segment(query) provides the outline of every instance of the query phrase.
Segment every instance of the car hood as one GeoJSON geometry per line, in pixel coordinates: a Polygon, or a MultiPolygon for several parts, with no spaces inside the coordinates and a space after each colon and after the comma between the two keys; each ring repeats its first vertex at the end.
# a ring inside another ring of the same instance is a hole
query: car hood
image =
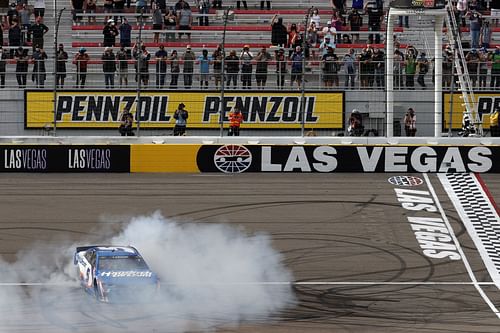
{"type": "Polygon", "coordinates": [[[122,270],[124,271],[99,271],[97,278],[104,283],[115,284],[141,284],[156,283],[158,279],[156,274],[151,271],[122,270]]]}

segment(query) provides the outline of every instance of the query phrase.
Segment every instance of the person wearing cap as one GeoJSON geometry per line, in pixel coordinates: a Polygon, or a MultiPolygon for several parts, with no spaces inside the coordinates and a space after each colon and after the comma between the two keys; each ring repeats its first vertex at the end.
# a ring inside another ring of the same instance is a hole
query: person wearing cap
{"type": "Polygon", "coordinates": [[[241,124],[243,121],[243,116],[240,110],[239,106],[235,106],[232,112],[230,112],[228,116],[230,125],[229,129],[228,136],[239,136],[240,134],[240,128],[241,124]]]}
{"type": "Polygon", "coordinates": [[[270,53],[268,52],[267,51],[265,47],[262,47],[260,52],[257,54],[256,59],[256,82],[258,87],[263,89],[265,86],[267,81],[268,67],[269,62],[272,58],[270,53]]]}
{"type": "Polygon", "coordinates": [[[250,52],[249,45],[244,45],[243,49],[240,55],[241,69],[241,73],[242,73],[241,77],[243,89],[251,89],[251,85],[253,66],[252,67],[253,54],[250,52]]]}
{"type": "Polygon", "coordinates": [[[333,41],[331,40],[331,36],[327,35],[329,36],[325,36],[325,37],[321,43],[319,48],[321,51],[323,57],[326,53],[327,54],[329,48],[331,48],[335,49],[335,45],[333,41]]]}
{"type": "Polygon", "coordinates": [[[320,34],[323,38],[330,37],[331,40],[334,40],[337,32],[335,27],[332,26],[332,22],[331,21],[327,21],[327,25],[321,29],[321,34],[320,34]]]}
{"type": "Polygon", "coordinates": [[[76,88],[84,88],[85,86],[88,63],[90,59],[89,55],[86,53],[86,49],[82,47],[77,54],[76,54],[73,62],[75,63],[77,68],[76,83],[76,88]]]}
{"type": "Polygon", "coordinates": [[[492,64],[491,67],[491,75],[490,88],[499,88],[500,86],[500,46],[496,46],[496,48],[494,52],[490,55],[490,60],[492,64]]]}
{"type": "Polygon", "coordinates": [[[490,115],[490,133],[492,137],[500,137],[499,117],[500,112],[500,108],[497,106],[496,106],[493,111],[490,115]]]}
{"type": "Polygon", "coordinates": [[[181,136],[185,135],[185,133],[187,126],[188,112],[185,108],[185,104],[181,102],[178,106],[177,110],[175,111],[173,116],[175,120],[174,132],[173,135],[176,136],[181,136]]]}
{"type": "Polygon", "coordinates": [[[130,112],[129,108],[125,107],[122,114],[120,122],[119,131],[122,137],[123,136],[134,136],[133,129],[133,116],[130,112]]]}
{"type": "Polygon", "coordinates": [[[5,86],[5,80],[6,66],[8,57],[6,53],[3,49],[1,45],[0,46],[0,88],[4,88],[5,86]]]}
{"type": "Polygon", "coordinates": [[[323,76],[323,80],[326,87],[332,87],[335,83],[335,86],[339,86],[338,72],[339,66],[339,60],[332,47],[328,47],[327,53],[323,55],[322,60],[323,76]]]}
{"type": "Polygon", "coordinates": [[[285,81],[285,76],[287,72],[287,59],[285,55],[285,52],[283,48],[280,48],[276,53],[276,66],[277,82],[277,86],[281,89],[285,88],[284,87],[285,81]]]}
{"type": "Polygon", "coordinates": [[[119,34],[118,30],[115,25],[113,19],[109,19],[107,23],[104,27],[102,31],[102,33],[104,37],[103,42],[103,46],[106,47],[114,47],[116,42],[116,38],[119,34]]]}
{"type": "Polygon", "coordinates": [[[233,82],[233,88],[236,89],[237,87],[237,81],[239,70],[239,58],[236,54],[236,50],[231,50],[228,56],[225,57],[225,71],[227,79],[227,88],[230,88],[230,84],[232,80],[233,82]]]}
{"type": "Polygon", "coordinates": [[[158,89],[162,89],[164,87],[167,70],[167,65],[168,53],[165,49],[164,45],[160,43],[159,48],[159,50],[155,53],[156,63],[156,86],[158,89]]]}
{"type": "Polygon", "coordinates": [[[417,130],[416,127],[416,117],[414,109],[410,107],[405,115],[403,122],[405,127],[405,135],[410,137],[414,137],[417,130]]]}
{"type": "Polygon", "coordinates": [[[16,66],[16,77],[18,84],[19,88],[23,89],[26,87],[27,77],[29,58],[28,53],[28,49],[23,49],[23,47],[19,46],[15,52],[16,66]]]}
{"type": "Polygon", "coordinates": [[[186,46],[186,50],[184,53],[182,57],[183,65],[183,75],[184,85],[185,89],[190,89],[192,85],[193,80],[194,64],[196,60],[196,57],[194,53],[191,48],[191,44],[186,46]]]}
{"type": "Polygon", "coordinates": [[[114,78],[116,70],[116,62],[115,55],[111,47],[105,47],[104,52],[101,57],[103,69],[105,80],[105,85],[106,89],[110,89],[114,88],[114,78]]]}

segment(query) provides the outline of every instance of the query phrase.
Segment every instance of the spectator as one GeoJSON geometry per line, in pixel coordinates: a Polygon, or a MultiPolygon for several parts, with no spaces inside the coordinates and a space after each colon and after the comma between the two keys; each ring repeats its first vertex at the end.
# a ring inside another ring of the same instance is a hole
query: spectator
{"type": "Polygon", "coordinates": [[[294,23],[289,26],[288,31],[288,45],[287,45],[290,51],[289,52],[289,57],[290,57],[297,46],[301,46],[302,44],[302,40],[301,35],[297,26],[295,23],[294,23]]]}
{"type": "MultiPolygon", "coordinates": [[[[84,8],[86,13],[89,14],[95,14],[97,10],[97,0],[88,0],[84,1],[84,8]]],[[[96,17],[92,15],[90,16],[88,16],[88,23],[95,23],[96,21],[96,17]]]]}
{"type": "Polygon", "coordinates": [[[342,37],[342,43],[345,44],[352,44],[352,40],[351,40],[349,35],[345,34],[342,37]]]}
{"type": "Polygon", "coordinates": [[[103,44],[104,47],[114,47],[116,42],[116,38],[119,34],[118,30],[116,27],[113,19],[109,19],[104,27],[102,32],[104,37],[103,44]]]}
{"type": "Polygon", "coordinates": [[[208,26],[209,24],[209,17],[208,17],[210,6],[209,0],[196,0],[197,5],[199,10],[199,14],[200,16],[198,17],[199,21],[199,26],[208,26]]]}
{"type": "Polygon", "coordinates": [[[163,44],[159,45],[159,50],[155,53],[156,63],[156,87],[160,89],[164,88],[167,69],[168,52],[165,49],[163,44]]]}
{"type": "Polygon", "coordinates": [[[23,36],[24,41],[29,42],[31,42],[31,37],[29,33],[31,26],[31,11],[26,4],[24,2],[19,12],[19,16],[21,27],[22,25],[23,36]]]}
{"type": "Polygon", "coordinates": [[[473,88],[476,87],[478,76],[479,58],[479,54],[476,49],[472,49],[471,51],[467,53],[465,60],[466,60],[468,73],[470,78],[471,82],[473,88]]]}
{"type": "Polygon", "coordinates": [[[326,87],[332,87],[333,85],[338,86],[339,82],[337,72],[338,74],[338,58],[334,51],[333,47],[328,47],[327,53],[323,55],[322,60],[323,76],[323,80],[326,87]]]}
{"type": "MultiPolygon", "coordinates": [[[[369,31],[380,31],[381,23],[381,19],[383,15],[383,10],[378,5],[376,0],[369,0],[365,6],[365,11],[368,15],[368,25],[369,31]]],[[[369,42],[379,44],[381,40],[380,38],[380,34],[375,34],[375,40],[373,34],[369,34],[369,42]]]]}
{"type": "Polygon", "coordinates": [[[280,48],[278,52],[276,54],[276,64],[277,82],[277,86],[281,89],[285,88],[284,87],[285,81],[285,76],[287,72],[287,61],[284,50],[283,48],[280,48]]]}
{"type": "Polygon", "coordinates": [[[244,45],[243,49],[240,55],[241,69],[242,76],[241,77],[242,81],[243,89],[251,89],[251,85],[252,73],[253,70],[252,65],[253,55],[250,51],[249,49],[249,45],[244,45]]]}
{"type": "Polygon", "coordinates": [[[103,70],[105,79],[105,83],[106,89],[110,89],[114,88],[114,78],[116,70],[116,62],[115,55],[111,47],[106,47],[103,54],[102,53],[101,59],[103,63],[103,70]]]}
{"type": "MultiPolygon", "coordinates": [[[[114,7],[113,12],[118,13],[123,13],[124,11],[125,4],[125,0],[113,0],[113,3],[114,7]]],[[[114,16],[115,23],[116,22],[118,22],[120,17],[120,22],[122,22],[124,17],[122,16],[114,16]]]]}
{"type": "Polygon", "coordinates": [[[499,88],[500,86],[500,46],[496,46],[496,48],[495,52],[490,55],[490,60],[492,63],[490,87],[491,88],[496,87],[494,88],[499,88]]]}
{"type": "Polygon", "coordinates": [[[373,66],[374,70],[375,80],[377,87],[384,87],[385,85],[385,55],[383,51],[378,48],[375,48],[374,51],[372,59],[373,61],[373,66]]]}
{"type": "Polygon", "coordinates": [[[17,46],[21,46],[21,43],[22,33],[17,20],[13,20],[12,24],[9,29],[8,34],[9,37],[10,55],[11,58],[14,58],[14,53],[16,45],[17,46]]]}
{"type": "Polygon", "coordinates": [[[183,73],[184,85],[185,89],[190,89],[192,85],[194,68],[194,63],[196,59],[194,52],[192,52],[191,47],[192,46],[188,45],[187,44],[185,53],[184,53],[182,58],[183,62],[183,73]]]}
{"type": "Polygon", "coordinates": [[[407,53],[405,57],[405,68],[406,84],[405,84],[408,89],[413,89],[414,85],[414,76],[416,73],[416,65],[417,67],[416,59],[416,55],[414,51],[408,47],[407,52],[407,53]]]}
{"type": "Polygon", "coordinates": [[[372,59],[372,55],[373,55],[371,47],[368,45],[362,52],[360,56],[359,55],[360,77],[360,83],[361,87],[366,87],[370,86],[370,83],[373,82],[373,78],[371,76],[372,59]]]}
{"type": "Polygon", "coordinates": [[[271,1],[269,0],[261,0],[260,3],[260,9],[263,10],[264,8],[264,2],[266,2],[266,8],[267,10],[271,10],[271,1]]]}
{"type": "Polygon", "coordinates": [[[442,82],[443,88],[450,88],[451,86],[452,79],[453,75],[452,73],[453,65],[453,53],[452,49],[450,45],[447,45],[443,52],[442,73],[443,77],[442,78],[442,82]]]}
{"type": "Polygon", "coordinates": [[[28,55],[28,49],[22,49],[24,48],[20,45],[16,51],[15,50],[16,68],[16,77],[18,84],[19,88],[23,89],[26,88],[27,79],[28,65],[29,58],[28,55]]]}
{"type": "Polygon", "coordinates": [[[202,55],[198,56],[198,61],[200,65],[200,88],[204,87],[208,90],[209,72],[209,67],[212,60],[211,56],[208,55],[208,50],[204,49],[202,51],[202,55]]]}
{"type": "Polygon", "coordinates": [[[239,58],[236,54],[236,50],[231,50],[229,54],[225,59],[225,71],[227,75],[227,86],[229,89],[231,81],[233,81],[233,86],[236,90],[237,85],[237,81],[239,70],[239,58]]]}
{"type": "Polygon", "coordinates": [[[59,44],[59,46],[56,55],[57,59],[56,76],[56,88],[60,88],[64,87],[64,83],[66,76],[66,63],[68,59],[68,54],[64,49],[64,48],[63,44],[59,44]]]}
{"type": "Polygon", "coordinates": [[[37,45],[32,55],[33,67],[32,76],[32,80],[35,84],[36,88],[43,88],[46,77],[45,59],[47,59],[47,55],[44,50],[37,45]]]}
{"type": "Polygon", "coordinates": [[[88,63],[90,59],[89,55],[86,53],[86,49],[81,47],[79,51],[76,55],[74,59],[77,69],[76,84],[76,88],[83,88],[85,87],[87,71],[88,63]]]}
{"type": "MultiPolygon", "coordinates": [[[[113,12],[113,0],[103,0],[103,9],[104,13],[109,14],[113,12]]],[[[106,15],[104,21],[107,22],[108,22],[111,17],[111,16],[106,15]]]]}
{"type": "Polygon", "coordinates": [[[349,118],[349,125],[347,131],[348,136],[359,136],[363,135],[364,131],[364,126],[362,120],[362,116],[358,109],[353,109],[349,118]]]}
{"type": "Polygon", "coordinates": [[[32,36],[33,44],[33,49],[37,45],[41,48],[43,49],[44,43],[44,36],[49,30],[49,29],[46,25],[42,23],[42,16],[41,18],[40,16],[36,18],[35,24],[31,26],[29,31],[32,36]]]}
{"type": "Polygon", "coordinates": [[[136,0],[136,14],[138,14],[137,19],[137,24],[143,24],[143,14],[147,12],[147,4],[146,0],[136,0]]]}
{"type": "Polygon", "coordinates": [[[165,14],[167,11],[167,5],[166,0],[151,0],[157,5],[155,6],[159,7],[163,14],[165,14]]]}
{"type": "MultiPolygon", "coordinates": [[[[187,31],[191,30],[192,22],[192,13],[190,8],[188,4],[186,3],[185,2],[183,7],[178,14],[177,19],[177,30],[187,31]]],[[[191,40],[191,33],[186,31],[185,35],[186,34],[188,38],[188,42],[192,41],[191,40]]],[[[181,38],[184,33],[182,32],[179,33],[179,38],[181,38]]]]}
{"type": "Polygon", "coordinates": [[[320,49],[322,57],[323,56],[328,53],[328,48],[332,47],[331,48],[335,49],[335,45],[331,40],[330,36],[326,36],[320,45],[319,49],[320,49]]]}
{"type": "Polygon", "coordinates": [[[332,26],[332,22],[331,21],[327,21],[327,26],[322,28],[321,35],[324,38],[329,37],[332,41],[336,39],[336,31],[335,27],[332,26]]]}
{"type": "Polygon", "coordinates": [[[492,33],[489,22],[488,21],[484,21],[484,24],[482,24],[480,35],[480,39],[481,47],[488,48],[490,47],[490,43],[492,35],[491,36],[492,33]]]}
{"type": "Polygon", "coordinates": [[[257,54],[256,59],[256,79],[257,87],[261,88],[263,89],[266,85],[268,73],[268,66],[269,62],[272,58],[270,53],[268,52],[267,51],[265,47],[262,47],[261,51],[257,54]]]}
{"type": "Polygon", "coordinates": [[[238,11],[241,7],[240,6],[240,2],[243,2],[243,5],[246,11],[248,9],[247,2],[246,0],[242,0],[242,1],[239,0],[235,1],[237,2],[237,7],[238,11]]]}
{"type": "Polygon", "coordinates": [[[116,59],[118,63],[119,83],[120,87],[120,89],[123,85],[128,86],[128,60],[130,59],[129,52],[125,49],[126,48],[122,45],[120,49],[117,53],[116,55],[116,59]]]}
{"type": "MultiPolygon", "coordinates": [[[[176,19],[175,12],[172,7],[170,8],[169,8],[164,17],[164,25],[167,31],[172,31],[176,29],[176,19]]],[[[167,32],[165,35],[166,41],[173,40],[175,40],[175,33],[167,32]]]]}
{"type": "Polygon", "coordinates": [[[308,28],[308,38],[307,43],[311,45],[312,47],[316,47],[316,46],[318,42],[318,30],[315,22],[311,22],[308,28]]]}
{"type": "MultiPolygon", "coordinates": [[[[425,84],[425,76],[428,72],[429,68],[429,62],[426,56],[425,52],[421,52],[420,55],[417,60],[418,74],[417,83],[418,81],[419,85],[425,89],[426,85],[425,84]]],[[[477,68],[476,71],[477,73],[477,68]]]]}
{"type": "Polygon", "coordinates": [[[287,44],[287,36],[288,34],[286,26],[283,23],[283,19],[276,14],[275,14],[271,20],[271,41],[272,45],[283,47],[287,44]]]}
{"type": "Polygon", "coordinates": [[[413,108],[409,108],[405,116],[403,121],[405,128],[405,135],[410,137],[414,137],[416,133],[417,129],[416,128],[416,117],[415,112],[413,108]]]}
{"type": "Polygon", "coordinates": [[[364,1],[362,0],[352,0],[352,9],[358,11],[365,9],[364,8],[364,1]]]}
{"type": "Polygon", "coordinates": [[[154,3],[153,4],[153,13],[152,17],[154,34],[153,41],[155,43],[159,43],[159,41],[160,31],[163,30],[163,15],[160,8],[154,3]]]}
{"type": "Polygon", "coordinates": [[[35,19],[39,17],[44,17],[45,9],[45,0],[34,0],[34,13],[35,19]]]}
{"type": "Polygon", "coordinates": [[[131,47],[131,34],[132,28],[127,19],[128,18],[123,18],[122,24],[120,25],[119,29],[120,41],[120,45],[124,47],[131,47]]]}
{"type": "Polygon", "coordinates": [[[149,83],[149,62],[151,58],[150,54],[147,50],[145,45],[141,43],[140,50],[136,47],[134,57],[136,59],[138,70],[139,75],[139,79],[142,83],[143,85],[147,87],[149,83]]]}
{"type": "MultiPolygon", "coordinates": [[[[351,12],[348,17],[348,20],[350,25],[351,31],[360,31],[360,29],[362,25],[362,17],[356,8],[353,8],[351,12]]],[[[352,34],[354,43],[358,43],[359,41],[359,34],[355,33],[356,34],[352,34]]]]}
{"type": "Polygon", "coordinates": [[[83,13],[84,5],[85,1],[83,0],[71,0],[71,2],[73,10],[72,9],[73,16],[73,20],[74,24],[79,25],[81,21],[82,17],[78,15],[83,13]]]}
{"type": "Polygon", "coordinates": [[[188,115],[188,111],[184,109],[186,108],[184,103],[179,103],[178,107],[173,116],[176,121],[175,120],[174,132],[174,136],[184,136],[186,131],[188,115]]]}
{"type": "Polygon", "coordinates": [[[4,51],[1,45],[0,48],[0,88],[4,88],[5,86],[5,82],[6,66],[8,57],[6,53],[4,51]]]}
{"type": "Polygon", "coordinates": [[[348,88],[349,86],[354,89],[355,83],[355,78],[356,76],[355,71],[356,73],[354,49],[349,49],[349,53],[345,54],[343,61],[345,70],[345,87],[348,88]]]}
{"type": "Polygon", "coordinates": [[[457,23],[458,24],[462,23],[461,24],[461,26],[464,27],[466,26],[465,20],[466,14],[468,10],[468,1],[466,0],[457,0],[456,3],[456,8],[458,16],[457,23]]]}
{"type": "Polygon", "coordinates": [[[297,82],[297,86],[299,90],[300,89],[302,82],[303,64],[304,56],[302,52],[302,50],[300,46],[295,47],[295,51],[292,55],[290,59],[291,61],[291,85],[292,87],[294,82],[297,82]]]}
{"type": "Polygon", "coordinates": [[[216,89],[218,89],[222,79],[222,67],[223,57],[222,50],[221,46],[218,46],[216,50],[213,52],[212,57],[213,67],[214,77],[214,81],[216,89]]]}
{"type": "Polygon", "coordinates": [[[493,113],[490,114],[490,133],[492,137],[500,137],[499,117],[500,111],[500,109],[497,105],[494,109],[493,113]]]}
{"type": "Polygon", "coordinates": [[[310,19],[311,23],[314,23],[317,29],[320,29],[321,25],[321,17],[320,17],[318,8],[313,8],[310,14],[310,19]]]}
{"type": "Polygon", "coordinates": [[[189,8],[190,8],[189,4],[183,0],[178,0],[174,7],[175,13],[177,16],[183,8],[186,6],[189,8]]]}
{"type": "Polygon", "coordinates": [[[471,47],[475,49],[479,47],[481,29],[482,23],[482,19],[479,13],[475,11],[472,11],[469,16],[469,25],[471,36],[471,47]]]}
{"type": "Polygon", "coordinates": [[[133,129],[133,115],[132,115],[127,107],[125,107],[122,114],[121,121],[119,128],[119,133],[123,136],[134,136],[133,129]]]}
{"type": "Polygon", "coordinates": [[[171,68],[171,79],[170,88],[172,89],[176,89],[178,84],[178,79],[180,71],[180,68],[178,55],[176,50],[173,50],[168,60],[169,60],[171,68]]]}
{"type": "Polygon", "coordinates": [[[336,32],[335,39],[333,40],[336,40],[336,43],[341,43],[341,33],[338,32],[341,31],[342,31],[343,21],[343,19],[341,15],[338,11],[334,11],[331,19],[331,23],[334,28],[335,28],[336,32]]]}
{"type": "Polygon", "coordinates": [[[230,112],[228,116],[230,124],[229,133],[228,131],[228,136],[239,136],[241,123],[243,122],[243,116],[238,106],[234,106],[234,111],[230,112]]]}
{"type": "Polygon", "coordinates": [[[19,16],[19,12],[18,12],[16,3],[11,3],[9,9],[7,10],[7,14],[8,22],[9,26],[12,25],[12,22],[15,18],[18,22],[20,20],[19,16]]]}
{"type": "MultiPolygon", "coordinates": [[[[402,88],[404,86],[403,79],[404,55],[399,50],[395,50],[394,54],[393,65],[394,87],[396,89],[402,88]]],[[[443,83],[444,81],[444,63],[443,61],[443,83]]]]}
{"type": "Polygon", "coordinates": [[[329,0],[331,1],[330,3],[332,8],[334,12],[339,12],[341,15],[345,13],[345,8],[346,0],[329,0]]]}
{"type": "Polygon", "coordinates": [[[488,53],[486,49],[487,48],[482,48],[479,53],[479,87],[482,88],[486,88],[487,86],[486,81],[487,83],[488,65],[488,53]]]}

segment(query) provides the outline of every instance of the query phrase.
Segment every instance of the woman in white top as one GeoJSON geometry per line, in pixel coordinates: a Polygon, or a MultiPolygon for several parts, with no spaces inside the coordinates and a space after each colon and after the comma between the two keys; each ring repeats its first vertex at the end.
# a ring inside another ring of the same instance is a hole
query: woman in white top
{"type": "Polygon", "coordinates": [[[317,30],[320,30],[320,19],[321,21],[318,8],[314,8],[312,11],[310,20],[312,24],[312,22],[314,22],[317,30]]]}

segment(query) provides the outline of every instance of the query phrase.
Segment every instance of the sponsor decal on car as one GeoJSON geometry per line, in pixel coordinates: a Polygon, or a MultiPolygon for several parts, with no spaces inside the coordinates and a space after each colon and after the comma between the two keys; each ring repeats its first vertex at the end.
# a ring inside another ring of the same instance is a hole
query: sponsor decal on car
{"type": "Polygon", "coordinates": [[[101,272],[100,275],[102,277],[111,277],[115,278],[126,277],[152,277],[152,272],[148,271],[104,271],[106,272],[101,272]]]}

